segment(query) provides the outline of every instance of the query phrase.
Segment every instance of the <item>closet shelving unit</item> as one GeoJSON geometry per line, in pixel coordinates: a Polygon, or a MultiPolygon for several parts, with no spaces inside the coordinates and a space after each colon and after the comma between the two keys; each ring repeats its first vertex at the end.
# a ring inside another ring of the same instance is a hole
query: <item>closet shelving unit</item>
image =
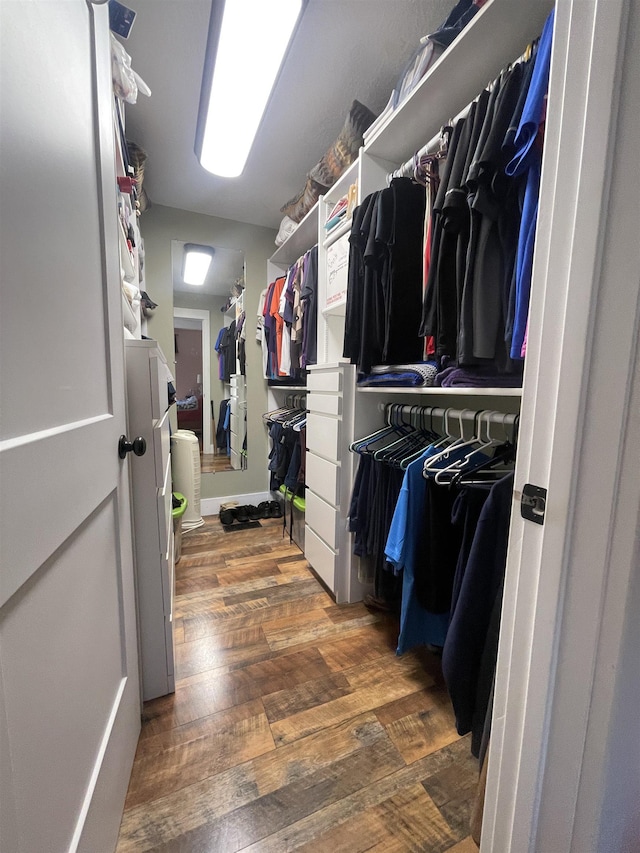
{"type": "Polygon", "coordinates": [[[522,388],[357,388],[355,368],[342,358],[346,299],[332,299],[327,289],[331,249],[341,240],[348,244],[348,222],[327,236],[323,227],[328,212],[356,181],[358,204],[369,194],[388,185],[388,177],[440,132],[440,128],[462,111],[501,70],[521,55],[529,42],[538,37],[553,5],[552,0],[523,4],[517,0],[488,0],[458,38],[445,50],[411,94],[366,141],[358,159],[306,216],[292,235],[273,255],[268,266],[269,276],[279,274],[318,241],[318,364],[310,367],[307,381],[309,417],[307,424],[307,501],[305,555],[317,573],[336,595],[337,602],[359,600],[365,589],[358,579],[357,558],[352,556],[350,536],[346,530],[346,518],[354,474],[354,459],[348,448],[352,439],[382,426],[384,400],[417,404],[423,398],[426,405],[454,406],[454,398],[464,398],[465,404],[507,412],[518,412],[522,388]]]}
{"type": "MultiPolygon", "coordinates": [[[[146,332],[146,320],[138,303],[135,308],[125,291],[126,286],[135,288],[139,292],[144,289],[144,275],[142,262],[144,255],[143,241],[141,237],[136,209],[130,194],[119,189],[117,194],[119,249],[121,276],[121,296],[123,319],[123,332],[125,339],[141,339],[146,332]],[[135,246],[131,251],[129,247],[125,223],[130,224],[133,230],[135,246]]],[[[114,96],[113,109],[113,123],[114,129],[116,178],[131,178],[126,170],[119,128],[125,126],[124,113],[124,104],[114,96]]]]}

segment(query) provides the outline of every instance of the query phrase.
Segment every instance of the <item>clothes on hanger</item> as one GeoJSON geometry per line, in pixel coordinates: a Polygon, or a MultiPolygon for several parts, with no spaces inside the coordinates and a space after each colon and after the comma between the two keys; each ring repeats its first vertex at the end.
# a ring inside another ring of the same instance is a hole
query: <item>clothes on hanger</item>
{"type": "Polygon", "coordinates": [[[317,362],[317,282],[318,276],[317,247],[316,245],[289,267],[285,275],[278,278],[269,285],[265,294],[262,312],[262,324],[258,323],[257,336],[262,343],[264,376],[268,379],[299,377],[306,366],[317,362]]]}
{"type": "Polygon", "coordinates": [[[393,179],[389,188],[372,194],[354,211],[349,241],[350,245],[348,288],[343,355],[359,366],[361,372],[368,373],[374,364],[419,361],[423,353],[422,343],[418,337],[419,317],[422,295],[422,250],[425,197],[424,189],[407,178],[393,179]]]}

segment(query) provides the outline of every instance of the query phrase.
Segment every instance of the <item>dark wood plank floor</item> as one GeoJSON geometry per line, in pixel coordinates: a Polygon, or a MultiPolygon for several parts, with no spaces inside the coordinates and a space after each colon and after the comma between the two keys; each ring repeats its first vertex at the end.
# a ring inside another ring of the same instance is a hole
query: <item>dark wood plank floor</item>
{"type": "Polygon", "coordinates": [[[282,853],[295,850],[307,853],[406,853],[478,853],[468,834],[468,820],[477,780],[477,766],[469,751],[469,741],[457,735],[437,659],[426,651],[395,656],[397,625],[392,617],[370,612],[361,604],[337,606],[316,579],[298,548],[282,537],[281,521],[263,521],[260,529],[225,533],[217,519],[207,519],[205,526],[183,537],[183,555],[176,569],[175,623],[177,679],[176,694],[147,703],[119,838],[118,853],[157,851],[188,853],[282,853]]]}

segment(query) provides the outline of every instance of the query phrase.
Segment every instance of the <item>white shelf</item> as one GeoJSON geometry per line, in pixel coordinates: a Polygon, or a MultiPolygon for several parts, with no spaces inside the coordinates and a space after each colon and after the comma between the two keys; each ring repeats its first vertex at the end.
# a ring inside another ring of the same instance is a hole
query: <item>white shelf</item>
{"type": "Polygon", "coordinates": [[[309,249],[316,245],[318,238],[318,203],[317,201],[287,240],[274,252],[270,259],[271,263],[284,269],[291,265],[309,249]]]}
{"type": "Polygon", "coordinates": [[[342,236],[350,231],[352,223],[352,218],[350,217],[329,232],[326,238],[323,242],[323,248],[327,248],[330,246],[342,236]]]}
{"type": "Polygon", "coordinates": [[[364,387],[356,386],[357,393],[369,393],[387,395],[407,395],[469,396],[520,397],[522,393],[522,388],[504,388],[444,387],[438,386],[416,387],[391,387],[387,386],[381,387],[364,387]]]}
{"type": "Polygon", "coordinates": [[[357,181],[358,171],[358,159],[356,159],[327,191],[324,197],[325,204],[332,206],[343,197],[347,195],[350,185],[357,181]]]}
{"type": "Polygon", "coordinates": [[[437,60],[411,94],[390,116],[364,148],[365,153],[397,165],[403,163],[440,131],[441,126],[458,113],[478,95],[482,86],[495,79],[502,69],[521,55],[529,42],[539,36],[546,19],[554,4],[551,0],[524,3],[520,0],[488,0],[461,34],[437,60]]]}

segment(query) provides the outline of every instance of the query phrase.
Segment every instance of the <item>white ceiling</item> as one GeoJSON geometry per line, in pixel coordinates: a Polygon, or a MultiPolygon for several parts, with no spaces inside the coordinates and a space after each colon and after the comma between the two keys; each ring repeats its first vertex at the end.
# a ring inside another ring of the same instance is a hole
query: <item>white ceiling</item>
{"type": "MultiPolygon", "coordinates": [[[[125,0],[138,14],[125,47],[132,57],[132,65],[152,90],[150,99],[140,95],[137,104],[126,108],[127,137],[146,149],[145,186],[152,203],[277,228],[282,217],[278,209],[303,187],[307,173],[320,159],[339,132],[352,102],[356,98],[378,114],[384,107],[395,84],[421,36],[437,28],[454,4],[454,0],[309,0],[273,92],[243,175],[234,179],[219,178],[204,171],[193,153],[211,0],[125,0]]],[[[233,127],[221,131],[233,134],[233,127]]]]}

